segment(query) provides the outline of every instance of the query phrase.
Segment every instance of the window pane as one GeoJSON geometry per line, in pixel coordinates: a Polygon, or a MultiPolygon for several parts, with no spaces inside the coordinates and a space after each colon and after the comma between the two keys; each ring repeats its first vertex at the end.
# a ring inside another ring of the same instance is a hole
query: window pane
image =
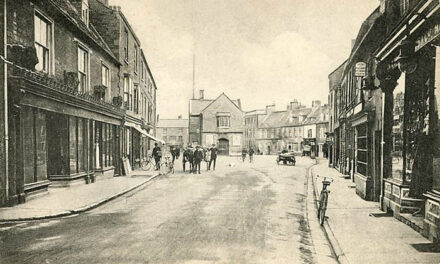
{"type": "Polygon", "coordinates": [[[41,43],[41,33],[40,35],[41,27],[41,21],[39,17],[37,16],[35,16],[34,19],[34,34],[35,42],[37,42],[41,43]]]}
{"type": "Polygon", "coordinates": [[[70,117],[69,120],[69,146],[70,168],[70,174],[73,174],[77,172],[77,131],[76,118],[74,117],[70,117]]]}
{"type": "Polygon", "coordinates": [[[84,138],[84,130],[83,121],[84,120],[80,119],[78,121],[78,171],[85,171],[85,164],[84,159],[85,155],[84,150],[85,143],[84,138]]]}
{"type": "Polygon", "coordinates": [[[35,128],[36,142],[36,161],[37,181],[47,180],[47,162],[46,129],[46,117],[43,111],[37,110],[35,113],[35,125],[34,130],[35,128]]]}
{"type": "Polygon", "coordinates": [[[25,150],[23,154],[24,162],[24,183],[26,184],[35,182],[34,177],[35,155],[34,125],[34,116],[33,109],[28,107],[23,107],[23,147],[26,151],[25,150]]]}

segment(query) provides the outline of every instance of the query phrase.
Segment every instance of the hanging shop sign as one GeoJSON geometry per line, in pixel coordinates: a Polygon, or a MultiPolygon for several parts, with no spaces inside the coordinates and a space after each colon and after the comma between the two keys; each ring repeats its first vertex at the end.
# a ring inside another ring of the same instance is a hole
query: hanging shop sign
{"type": "Polygon", "coordinates": [[[416,44],[415,51],[417,51],[424,47],[424,46],[428,44],[435,39],[440,36],[440,22],[435,24],[424,32],[416,41],[416,44]]]}
{"type": "Polygon", "coordinates": [[[358,77],[365,77],[366,75],[366,71],[367,67],[365,62],[358,62],[357,64],[356,62],[355,69],[355,76],[358,77]]]}

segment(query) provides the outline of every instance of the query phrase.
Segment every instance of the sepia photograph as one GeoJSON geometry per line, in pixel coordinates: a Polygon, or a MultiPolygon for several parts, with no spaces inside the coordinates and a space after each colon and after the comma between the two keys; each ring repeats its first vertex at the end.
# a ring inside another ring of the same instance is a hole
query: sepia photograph
{"type": "Polygon", "coordinates": [[[0,0],[0,264],[7,264],[425,264],[440,264],[440,0],[0,0]]]}

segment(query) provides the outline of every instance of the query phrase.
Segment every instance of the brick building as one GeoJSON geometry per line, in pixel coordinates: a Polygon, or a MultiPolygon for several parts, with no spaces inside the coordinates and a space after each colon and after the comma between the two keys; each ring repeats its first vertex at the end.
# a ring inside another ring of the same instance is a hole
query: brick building
{"type": "Polygon", "coordinates": [[[241,108],[241,104],[240,100],[231,100],[227,95],[223,93],[214,100],[209,100],[204,98],[203,90],[201,90],[199,99],[191,99],[189,103],[189,143],[195,145],[209,146],[215,143],[218,147],[220,155],[240,155],[243,146],[244,114],[241,108]]]}
{"type": "Polygon", "coordinates": [[[89,0],[89,6],[91,14],[90,19],[94,24],[97,30],[121,63],[121,70],[119,73],[119,85],[123,98],[123,104],[126,114],[124,119],[123,148],[123,157],[128,158],[132,166],[136,168],[139,164],[140,160],[146,158],[148,151],[152,149],[152,141],[157,139],[155,138],[156,112],[156,92],[157,88],[143,51],[138,37],[123,13],[120,7],[116,6],[109,6],[107,0],[89,0]]]}
{"type": "MultiPolygon", "coordinates": [[[[103,25],[93,10],[98,6],[110,12],[121,14],[118,9],[108,7],[105,3],[92,0],[47,0],[35,1],[29,0],[17,1],[7,0],[3,14],[6,18],[5,46],[8,54],[3,54],[7,61],[7,74],[2,76],[4,81],[1,94],[0,143],[0,205],[12,205],[23,202],[31,195],[45,191],[50,187],[67,187],[74,183],[92,183],[98,178],[123,174],[121,158],[128,154],[126,128],[130,121],[131,127],[152,138],[147,132],[154,133],[155,99],[155,84],[142,51],[135,48],[138,42],[131,38],[128,62],[120,59],[119,49],[115,49],[119,44],[103,36],[109,32],[118,31],[125,24],[109,23],[101,33],[103,25]],[[128,99],[124,95],[124,76],[131,76],[126,69],[129,64],[133,69],[133,76],[140,76],[129,83],[128,99]]],[[[129,153],[137,153],[133,146],[129,153]]],[[[143,149],[139,146],[138,154],[143,149]]]]}

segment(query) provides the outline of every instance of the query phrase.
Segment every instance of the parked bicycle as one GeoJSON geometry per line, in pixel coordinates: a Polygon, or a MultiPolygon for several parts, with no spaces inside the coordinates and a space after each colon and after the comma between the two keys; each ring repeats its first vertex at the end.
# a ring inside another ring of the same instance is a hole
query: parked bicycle
{"type": "Polygon", "coordinates": [[[146,171],[151,169],[152,166],[155,166],[154,161],[154,160],[151,155],[148,155],[148,156],[140,160],[140,166],[139,166],[141,169],[146,171]]]}
{"type": "Polygon", "coordinates": [[[174,165],[172,161],[170,156],[165,156],[164,158],[163,156],[160,166],[160,173],[163,174],[174,173],[174,165]]]}
{"type": "MultiPolygon", "coordinates": [[[[333,179],[329,177],[324,177],[322,183],[322,188],[319,199],[318,216],[319,221],[320,225],[323,225],[324,221],[326,218],[325,214],[326,212],[328,202],[328,198],[330,191],[329,189],[328,191],[328,187],[333,181],[333,179]]],[[[319,177],[319,176],[320,175],[316,176],[319,177]]]]}

